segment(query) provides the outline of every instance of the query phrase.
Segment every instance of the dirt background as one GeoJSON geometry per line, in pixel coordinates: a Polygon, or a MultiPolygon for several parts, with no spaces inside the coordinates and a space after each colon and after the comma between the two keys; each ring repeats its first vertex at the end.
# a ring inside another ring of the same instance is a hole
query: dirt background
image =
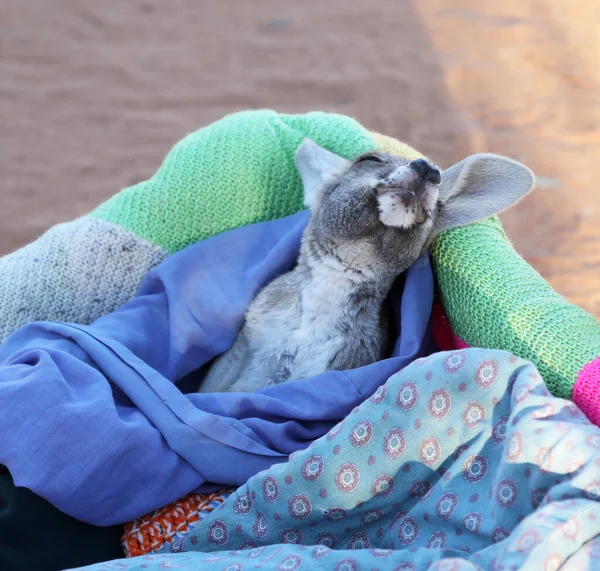
{"type": "Polygon", "coordinates": [[[252,0],[127,0],[27,0],[0,0],[0,255],[36,238],[51,225],[83,214],[121,188],[150,176],[173,143],[189,132],[237,109],[269,107],[288,112],[330,110],[352,115],[368,127],[404,139],[446,167],[471,152],[490,151],[510,155],[527,163],[541,179],[537,190],[502,219],[518,251],[564,295],[600,317],[600,199],[597,182],[600,159],[600,3],[595,0],[505,0],[499,3],[476,0],[252,0]]]}

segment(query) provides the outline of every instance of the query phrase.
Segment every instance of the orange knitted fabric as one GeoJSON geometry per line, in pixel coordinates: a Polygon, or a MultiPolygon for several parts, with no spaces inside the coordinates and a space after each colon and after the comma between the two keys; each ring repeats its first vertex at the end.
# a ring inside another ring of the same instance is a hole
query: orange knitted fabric
{"type": "Polygon", "coordinates": [[[233,490],[227,489],[208,494],[189,494],[179,500],[125,525],[125,532],[122,539],[122,544],[127,557],[133,557],[159,550],[165,543],[169,543],[180,534],[186,533],[193,524],[201,520],[231,494],[233,490]]]}

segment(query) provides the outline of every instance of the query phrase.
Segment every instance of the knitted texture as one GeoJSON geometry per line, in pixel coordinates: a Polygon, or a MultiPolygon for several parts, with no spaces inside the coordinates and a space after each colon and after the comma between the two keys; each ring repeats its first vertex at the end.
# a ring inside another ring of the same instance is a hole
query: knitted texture
{"type": "MultiPolygon", "coordinates": [[[[557,294],[541,276],[519,256],[509,243],[498,218],[494,217],[484,222],[445,232],[436,240],[432,249],[432,258],[442,305],[433,308],[433,330],[441,349],[462,349],[470,346],[503,349],[535,363],[554,395],[563,398],[573,398],[595,424],[600,424],[600,377],[598,360],[582,371],[582,367],[600,355],[600,325],[594,317],[557,294]],[[573,393],[574,384],[578,380],[579,390],[573,393]]],[[[418,153],[403,143],[376,133],[371,133],[380,149],[412,159],[417,158],[418,153]]]]}
{"type": "Polygon", "coordinates": [[[98,317],[111,311],[132,297],[147,272],[164,258],[168,253],[114,224],[97,219],[85,217],[69,223],[56,225],[31,244],[0,259],[0,342],[13,331],[19,327],[33,321],[53,321],[89,323],[98,317]]]}
{"type": "MultiPolygon", "coordinates": [[[[432,257],[440,295],[454,333],[469,346],[504,349],[535,363],[552,393],[560,398],[570,398],[578,373],[584,365],[600,355],[600,325],[594,317],[578,307],[571,304],[553,290],[541,276],[518,255],[509,243],[497,218],[443,233],[434,243],[432,257]]],[[[600,396],[600,386],[595,389],[600,396]]]]}
{"type": "Polygon", "coordinates": [[[285,216],[300,211],[303,207],[301,182],[294,165],[294,154],[303,137],[309,137],[349,159],[377,146],[368,132],[353,119],[339,115],[315,112],[303,115],[282,115],[266,110],[239,113],[229,116],[186,137],[176,145],[152,178],[122,191],[97,208],[92,214],[72,222],[55,226],[32,244],[0,259],[0,342],[18,327],[33,321],[62,321],[86,324],[113,310],[133,296],[147,272],[167,255],[197,241],[238,226],[285,216]]]}
{"type": "MultiPolygon", "coordinates": [[[[302,209],[301,180],[294,166],[294,153],[305,136],[348,159],[375,147],[413,159],[421,155],[414,149],[389,137],[367,131],[351,118],[323,113],[284,115],[267,110],[236,113],[187,136],[174,147],[153,177],[115,195],[88,216],[53,228],[32,244],[0,260],[0,341],[17,327],[33,320],[47,320],[89,323],[132,297],[146,273],[167,255],[197,241],[238,226],[285,216],[302,209]]],[[[554,395],[569,398],[579,374],[575,400],[594,422],[600,422],[600,381],[599,377],[600,325],[592,316],[563,299],[512,249],[497,218],[446,232],[434,242],[432,257],[444,312],[438,315],[446,344],[504,349],[535,363],[554,395]]],[[[220,496],[190,496],[129,525],[124,541],[129,554],[145,553],[183,535],[220,496]]]]}
{"type": "Polygon", "coordinates": [[[164,545],[182,539],[194,526],[223,502],[234,490],[226,489],[219,492],[203,494],[190,494],[179,500],[130,523],[126,524],[122,542],[126,557],[133,557],[153,552],[159,552],[164,545]]]}
{"type": "Polygon", "coordinates": [[[375,132],[370,132],[379,150],[402,157],[408,160],[414,160],[425,156],[405,143],[385,135],[375,132]]]}
{"type": "Polygon", "coordinates": [[[349,159],[376,146],[372,137],[354,120],[340,115],[315,112],[303,115],[284,115],[269,111],[252,111],[231,115],[186,137],[175,146],[152,178],[123,191],[100,206],[93,215],[119,224],[135,234],[173,253],[197,241],[240,226],[287,216],[303,209],[303,197],[301,181],[294,164],[294,153],[304,137],[309,137],[319,144],[349,159]]]}
{"type": "MultiPolygon", "coordinates": [[[[304,136],[348,158],[375,147],[413,159],[421,155],[405,144],[377,133],[369,133],[353,119],[339,115],[315,112],[301,115],[287,115],[265,110],[233,114],[186,137],[175,146],[152,178],[120,192],[81,220],[55,227],[31,245],[0,260],[0,340],[17,327],[32,320],[53,320],[89,323],[132,297],[147,271],[167,255],[201,239],[238,226],[288,215],[302,208],[301,180],[294,166],[294,153],[304,136]]],[[[565,301],[510,247],[497,218],[486,222],[446,232],[433,244],[432,255],[442,301],[454,334],[467,346],[505,349],[535,362],[555,395],[569,398],[579,371],[600,354],[600,326],[592,316],[565,301]]]]}

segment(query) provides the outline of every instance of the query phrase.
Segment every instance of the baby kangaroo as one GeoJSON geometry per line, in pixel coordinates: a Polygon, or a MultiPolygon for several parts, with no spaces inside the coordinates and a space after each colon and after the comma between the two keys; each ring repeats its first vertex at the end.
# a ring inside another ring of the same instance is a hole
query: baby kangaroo
{"type": "Polygon", "coordinates": [[[350,162],[305,139],[296,153],[296,164],[304,186],[305,205],[311,208],[311,218],[304,232],[298,262],[294,269],[274,280],[261,291],[248,309],[245,322],[234,345],[216,360],[199,388],[200,392],[253,391],[266,386],[316,375],[329,370],[346,370],[367,365],[385,357],[389,334],[384,303],[395,279],[412,265],[429,246],[436,235],[447,229],[484,219],[512,205],[531,190],[534,181],[532,173],[520,163],[492,154],[473,155],[443,171],[423,158],[411,161],[380,152],[369,152],[350,162]]]}

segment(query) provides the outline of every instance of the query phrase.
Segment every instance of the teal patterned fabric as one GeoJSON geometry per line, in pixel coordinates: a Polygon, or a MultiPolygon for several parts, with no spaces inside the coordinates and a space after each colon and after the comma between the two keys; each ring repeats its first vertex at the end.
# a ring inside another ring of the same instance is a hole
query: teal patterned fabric
{"type": "Polygon", "coordinates": [[[184,538],[172,544],[173,553],[153,555],[93,566],[87,569],[199,569],[235,571],[254,569],[332,569],[348,571],[380,569],[484,570],[503,569],[556,569],[570,557],[580,561],[582,569],[600,567],[600,429],[590,423],[572,402],[552,397],[534,366],[504,351],[472,349],[439,354],[417,361],[394,376],[343,421],[305,450],[294,454],[288,463],[276,465],[249,480],[184,538]]]}

